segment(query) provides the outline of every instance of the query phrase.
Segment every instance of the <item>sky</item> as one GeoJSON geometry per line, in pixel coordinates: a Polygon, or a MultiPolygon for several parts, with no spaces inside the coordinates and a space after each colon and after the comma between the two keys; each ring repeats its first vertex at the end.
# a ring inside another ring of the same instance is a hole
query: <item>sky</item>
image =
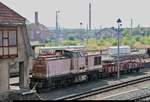
{"type": "Polygon", "coordinates": [[[149,13],[150,8],[149,3],[150,5],[150,0],[0,0],[0,1],[20,14],[26,18],[31,22],[34,22],[34,12],[38,10],[39,16],[39,22],[47,26],[48,27],[55,27],[55,21],[56,23],[55,14],[56,10],[60,11],[58,18],[59,24],[60,27],[75,28],[80,28],[80,22],[84,23],[83,24],[82,28],[86,28],[86,27],[88,23],[88,5],[90,1],[92,4],[92,28],[117,27],[117,25],[116,21],[119,17],[122,21],[122,26],[125,27],[130,27],[131,17],[133,20],[133,25],[134,27],[138,25],[139,24],[142,26],[146,27],[150,27],[150,11],[149,13]]]}

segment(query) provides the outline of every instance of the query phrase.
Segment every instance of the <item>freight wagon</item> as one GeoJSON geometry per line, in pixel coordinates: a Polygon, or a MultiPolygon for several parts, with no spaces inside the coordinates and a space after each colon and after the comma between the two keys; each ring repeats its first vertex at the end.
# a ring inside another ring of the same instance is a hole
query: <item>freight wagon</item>
{"type": "MultiPolygon", "coordinates": [[[[145,55],[135,54],[130,54],[132,55],[121,56],[120,59],[119,68],[120,74],[128,73],[139,72],[141,68],[144,68],[144,60],[143,60],[145,57],[145,55]]],[[[103,65],[102,70],[103,74],[102,72],[102,77],[109,77],[113,75],[117,75],[118,69],[117,59],[115,58],[111,60],[107,59],[108,60],[103,60],[103,65]]]]}

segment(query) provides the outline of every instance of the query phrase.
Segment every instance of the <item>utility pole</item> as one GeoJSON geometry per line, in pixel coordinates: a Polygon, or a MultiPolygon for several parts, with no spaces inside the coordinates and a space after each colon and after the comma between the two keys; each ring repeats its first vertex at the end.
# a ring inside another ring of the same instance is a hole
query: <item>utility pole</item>
{"type": "Polygon", "coordinates": [[[91,3],[89,3],[89,31],[91,31],[91,3]]]}

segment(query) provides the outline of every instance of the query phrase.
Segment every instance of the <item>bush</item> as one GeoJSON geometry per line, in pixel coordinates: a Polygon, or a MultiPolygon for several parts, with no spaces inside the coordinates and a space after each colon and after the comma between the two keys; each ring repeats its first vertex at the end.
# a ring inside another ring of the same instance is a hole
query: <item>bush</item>
{"type": "MultiPolygon", "coordinates": [[[[98,40],[95,38],[91,38],[85,41],[83,41],[84,43],[84,45],[86,45],[88,49],[92,49],[105,48],[109,46],[116,46],[117,44],[117,39],[115,38],[107,38],[98,40]]],[[[141,36],[129,36],[129,34],[123,34],[125,35],[121,37],[120,40],[120,45],[131,45],[131,47],[136,45],[137,47],[139,43],[139,46],[146,44],[144,45],[150,45],[150,36],[143,37],[141,36]]],[[[81,45],[80,42],[80,40],[75,38],[72,36],[70,36],[68,40],[59,41],[59,45],[81,45]]],[[[55,46],[57,42],[55,41],[47,41],[45,45],[48,46],[55,46]]]]}

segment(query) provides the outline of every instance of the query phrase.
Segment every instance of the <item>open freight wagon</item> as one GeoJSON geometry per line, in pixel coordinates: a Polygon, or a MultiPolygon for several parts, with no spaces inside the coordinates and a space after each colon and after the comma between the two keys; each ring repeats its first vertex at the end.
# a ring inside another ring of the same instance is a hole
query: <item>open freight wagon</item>
{"type": "MultiPolygon", "coordinates": [[[[120,74],[128,73],[139,72],[140,70],[140,69],[144,68],[144,59],[148,57],[144,54],[131,54],[129,55],[124,55],[120,56],[119,64],[119,68],[120,74]]],[[[118,71],[118,69],[117,56],[113,56],[113,59],[109,60],[109,59],[103,61],[103,65],[102,70],[103,74],[101,75],[104,77],[109,77],[113,75],[117,75],[118,71]]]]}

